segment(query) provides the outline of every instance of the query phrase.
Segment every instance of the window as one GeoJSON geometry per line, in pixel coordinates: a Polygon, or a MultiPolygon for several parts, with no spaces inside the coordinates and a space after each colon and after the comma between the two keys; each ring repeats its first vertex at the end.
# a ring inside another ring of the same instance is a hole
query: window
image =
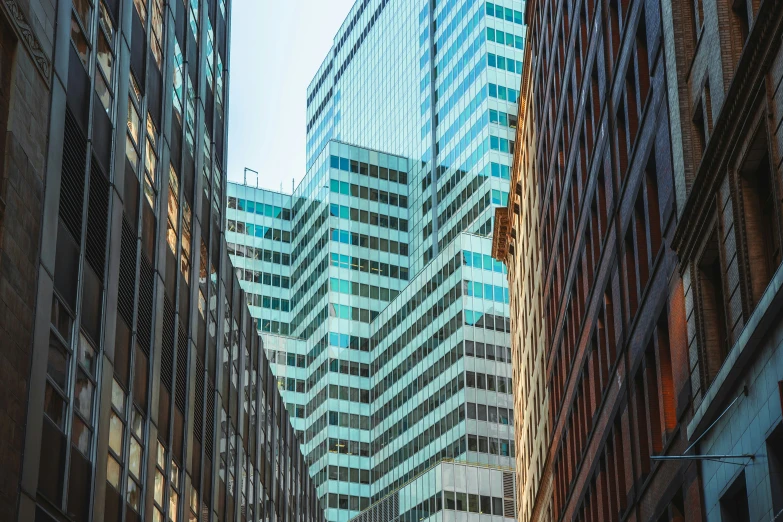
{"type": "Polygon", "coordinates": [[[147,132],[145,154],[144,190],[146,198],[152,209],[155,210],[157,198],[157,156],[156,145],[158,137],[157,131],[154,126],[150,117],[147,117],[147,123],[146,128],[147,132]]]}
{"type": "Polygon", "coordinates": [[[702,322],[701,326],[703,347],[701,351],[702,355],[701,369],[703,373],[701,379],[706,388],[712,381],[720,368],[728,352],[728,332],[724,296],[724,281],[722,265],[720,257],[717,228],[715,229],[705,245],[698,263],[698,283],[701,300],[702,322]]]}
{"type": "Polygon", "coordinates": [[[776,208],[776,185],[773,180],[767,136],[763,122],[747,151],[739,172],[739,182],[745,219],[745,231],[751,286],[749,294],[751,299],[750,308],[754,308],[759,301],[781,261],[781,253],[778,210],[776,208]]]}
{"type": "Polygon", "coordinates": [[[696,143],[697,148],[696,153],[700,159],[703,155],[710,135],[712,130],[712,119],[710,95],[709,84],[705,84],[702,96],[697,102],[694,109],[693,118],[693,122],[697,140],[696,143]]]}
{"type": "Polygon", "coordinates": [[[745,473],[743,470],[737,477],[723,496],[720,501],[721,520],[724,522],[750,522],[750,515],[745,477],[745,473]]]}
{"type": "Polygon", "coordinates": [[[170,165],[169,178],[168,209],[167,242],[173,254],[176,255],[177,249],[177,240],[179,225],[179,182],[175,171],[173,165],[170,165]]]}
{"type": "MultiPolygon", "coordinates": [[[[773,511],[772,515],[773,519],[783,516],[783,425],[778,425],[766,443],[769,466],[769,473],[773,511]]],[[[779,389],[782,383],[778,382],[779,389]]]]}

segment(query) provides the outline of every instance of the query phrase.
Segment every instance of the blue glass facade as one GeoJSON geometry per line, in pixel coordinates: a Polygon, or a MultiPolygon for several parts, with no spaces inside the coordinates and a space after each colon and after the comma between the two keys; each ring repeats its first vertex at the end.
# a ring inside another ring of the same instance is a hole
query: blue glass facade
{"type": "MultiPolygon", "coordinates": [[[[420,502],[377,519],[380,507],[407,496],[411,484],[448,461],[463,469],[513,470],[515,453],[508,292],[503,265],[490,257],[493,207],[507,204],[522,56],[522,0],[493,3],[470,0],[357,0],[307,92],[307,174],[291,196],[229,183],[226,240],[278,381],[329,520],[342,521],[358,516],[381,520],[461,511],[462,502],[447,500],[448,490],[433,486],[416,489],[420,502]]],[[[483,495],[511,506],[506,513],[514,517],[515,487],[486,494],[464,488],[465,512],[501,514],[481,509],[483,495]]]]}

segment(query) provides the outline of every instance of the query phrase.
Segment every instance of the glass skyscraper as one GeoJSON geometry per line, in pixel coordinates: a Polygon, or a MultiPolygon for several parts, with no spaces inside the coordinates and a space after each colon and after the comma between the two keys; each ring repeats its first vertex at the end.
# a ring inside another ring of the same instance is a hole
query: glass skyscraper
{"type": "Polygon", "coordinates": [[[307,175],[291,195],[228,183],[228,246],[273,369],[329,520],[344,521],[359,515],[363,521],[452,517],[459,511],[513,518],[515,509],[513,402],[508,295],[503,266],[490,258],[493,208],[507,202],[524,34],[522,1],[491,3],[472,0],[359,0],[353,7],[307,92],[307,175]]]}

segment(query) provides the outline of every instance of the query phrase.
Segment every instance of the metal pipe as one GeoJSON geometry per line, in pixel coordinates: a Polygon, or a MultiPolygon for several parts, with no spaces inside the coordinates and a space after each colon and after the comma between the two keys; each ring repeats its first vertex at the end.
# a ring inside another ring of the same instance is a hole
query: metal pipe
{"type": "Polygon", "coordinates": [[[662,455],[660,456],[651,456],[650,460],[694,460],[717,459],[749,459],[754,460],[756,455],[674,455],[670,456],[662,455]]]}

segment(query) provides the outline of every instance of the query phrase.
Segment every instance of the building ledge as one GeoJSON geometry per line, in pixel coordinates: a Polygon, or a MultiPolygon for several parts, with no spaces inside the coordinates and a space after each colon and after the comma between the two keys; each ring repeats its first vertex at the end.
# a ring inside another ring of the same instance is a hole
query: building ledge
{"type": "Polygon", "coordinates": [[[495,219],[493,232],[492,249],[492,257],[497,260],[504,262],[508,254],[509,244],[509,226],[510,224],[508,207],[495,207],[495,219]]]}
{"type": "Polygon", "coordinates": [[[688,441],[692,441],[703,434],[729,400],[733,399],[745,371],[770,328],[783,306],[783,264],[777,270],[746,324],[700,404],[687,428],[688,441]]]}

